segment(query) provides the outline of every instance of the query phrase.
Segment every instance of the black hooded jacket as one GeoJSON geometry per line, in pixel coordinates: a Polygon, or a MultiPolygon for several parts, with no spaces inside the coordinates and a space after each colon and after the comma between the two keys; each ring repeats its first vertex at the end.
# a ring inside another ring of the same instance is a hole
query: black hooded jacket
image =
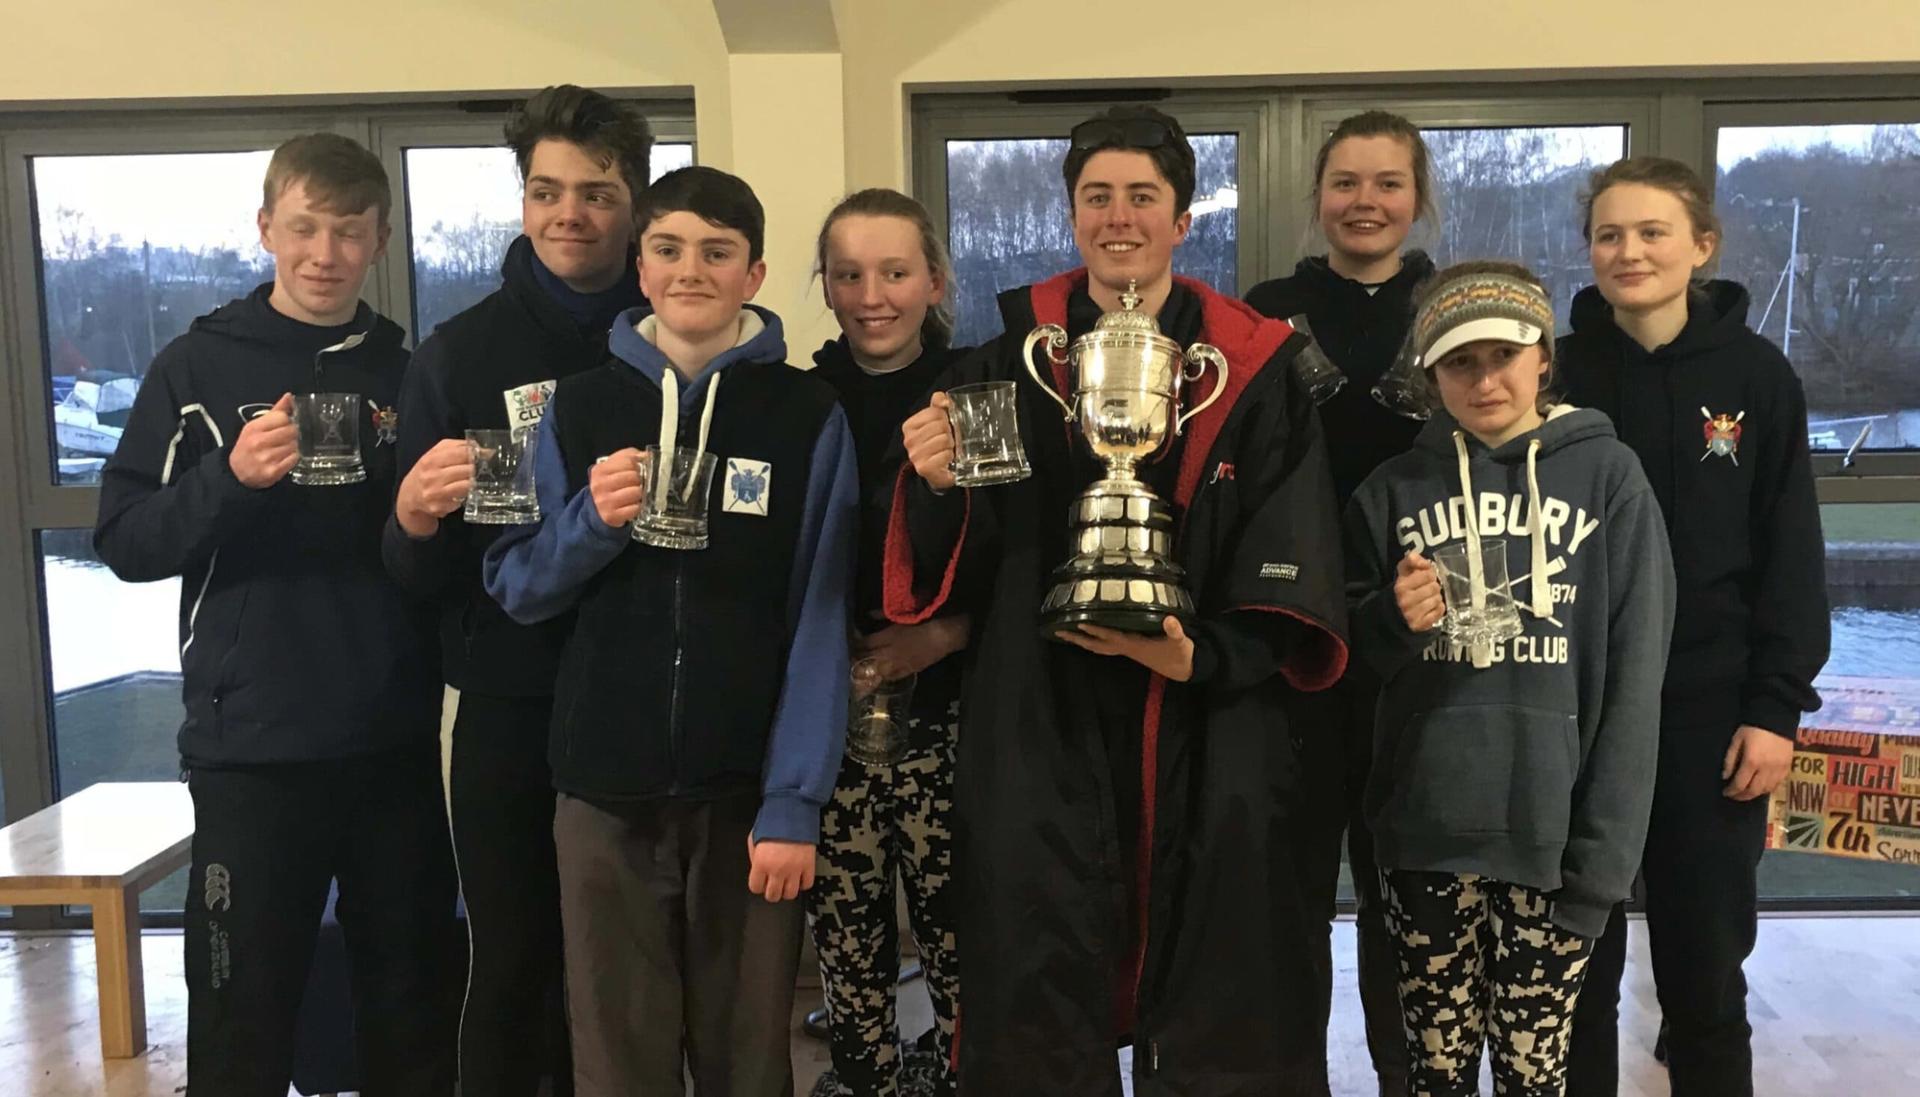
{"type": "Polygon", "coordinates": [[[1422,423],[1393,413],[1372,398],[1371,389],[1394,362],[1412,327],[1414,290],[1435,271],[1433,262],[1421,251],[1410,251],[1404,255],[1401,269],[1387,281],[1371,288],[1334,272],[1324,255],[1300,260],[1292,275],[1260,283],[1245,295],[1246,302],[1265,315],[1284,320],[1304,314],[1322,351],[1347,376],[1347,382],[1334,396],[1318,406],[1338,503],[1342,508],[1374,468],[1411,447],[1422,423]]]}
{"type": "Polygon", "coordinates": [[[179,629],[186,715],[178,743],[185,765],[215,766],[333,759],[434,742],[439,693],[426,613],[388,578],[380,557],[380,532],[390,511],[395,479],[396,400],[407,357],[402,329],[362,304],[351,323],[329,328],[300,323],[272,309],[268,284],[194,322],[157,356],[140,389],[119,446],[104,470],[94,544],[103,561],[127,582],[182,577],[179,629]],[[245,421],[291,392],[345,391],[364,395],[359,437],[366,481],[342,486],[301,486],[286,478],[262,490],[237,481],[228,460],[245,421]]]}
{"type": "MultiPolygon", "coordinates": [[[[1034,474],[1021,482],[933,495],[908,467],[897,481],[884,570],[889,617],[911,623],[951,605],[973,613],[955,790],[962,939],[968,943],[958,1050],[966,1093],[1119,1095],[1115,1039],[1135,1042],[1135,1092],[1143,1097],[1325,1094],[1326,1074],[1313,987],[1326,979],[1309,946],[1313,929],[1288,860],[1305,811],[1304,783],[1326,777],[1301,771],[1282,701],[1293,689],[1325,689],[1341,676],[1347,656],[1337,528],[1317,418],[1286,367],[1299,344],[1290,328],[1199,284],[1179,279],[1158,318],[1169,339],[1215,344],[1231,364],[1224,389],[1209,372],[1182,401],[1192,410],[1217,389],[1222,398],[1190,421],[1170,452],[1141,471],[1176,511],[1175,553],[1196,601],[1192,679],[1176,684],[1120,657],[1095,656],[1041,636],[1037,615],[1050,570],[1069,554],[1068,504],[1101,470],[1021,363],[1022,337],[1040,321],[1084,333],[1098,317],[1081,270],[999,296],[1005,334],[953,367],[942,385],[1006,379],[1017,383],[1021,437],[1034,474]]],[[[1047,383],[1069,388],[1063,368],[1047,383]]]]}
{"type": "MultiPolygon", "coordinates": [[[[814,355],[815,374],[835,388],[853,434],[859,470],[861,507],[852,621],[865,634],[884,628],[882,577],[883,557],[896,466],[887,459],[901,435],[901,423],[925,404],[935,379],[972,349],[928,345],[914,362],[888,374],[868,374],[855,362],[845,337],[826,342],[814,355]]],[[[915,733],[907,745],[910,750],[924,749],[943,741],[961,690],[961,656],[956,652],[917,673],[912,699],[915,733]]]]}
{"type": "Polygon", "coordinates": [[[1824,544],[1810,463],[1806,405],[1801,383],[1781,351],[1746,325],[1749,293],[1737,283],[1716,280],[1691,293],[1687,324],[1673,341],[1649,352],[1620,329],[1598,287],[1586,287],[1573,300],[1572,332],[1558,341],[1555,367],[1570,403],[1600,409],[1613,419],[1620,439],[1637,453],[1666,520],[1678,584],[1678,600],[1663,700],[1663,723],[1669,727],[1754,725],[1791,737],[1804,713],[1821,707],[1813,683],[1829,654],[1829,611],[1824,572],[1824,544]]]}
{"type": "MultiPolygon", "coordinates": [[[[519,428],[538,424],[559,379],[602,365],[607,359],[607,326],[620,310],[643,302],[635,279],[623,304],[609,298],[605,320],[583,328],[537,281],[532,243],[523,235],[512,243],[502,265],[502,287],[439,326],[415,353],[402,390],[396,485],[440,439],[463,437],[465,430],[519,428]]],[[[410,592],[437,604],[444,677],[453,688],[492,696],[535,697],[552,695],[561,651],[574,620],[572,612],[529,626],[512,621],[482,586],[481,560],[489,546],[509,527],[468,525],[457,510],[442,519],[433,537],[413,539],[390,516],[383,537],[383,553],[389,573],[410,592]]]]}

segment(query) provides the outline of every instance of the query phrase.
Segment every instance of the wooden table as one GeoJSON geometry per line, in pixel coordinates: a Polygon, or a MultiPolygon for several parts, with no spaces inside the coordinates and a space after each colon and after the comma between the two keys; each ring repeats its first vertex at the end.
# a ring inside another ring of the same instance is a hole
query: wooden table
{"type": "Polygon", "coordinates": [[[84,904],[91,907],[96,957],[102,1052],[105,1058],[132,1058],[146,1049],[147,1039],[138,901],[140,892],[189,863],[194,811],[186,785],[170,782],[99,783],[0,830],[0,905],[84,904]]]}

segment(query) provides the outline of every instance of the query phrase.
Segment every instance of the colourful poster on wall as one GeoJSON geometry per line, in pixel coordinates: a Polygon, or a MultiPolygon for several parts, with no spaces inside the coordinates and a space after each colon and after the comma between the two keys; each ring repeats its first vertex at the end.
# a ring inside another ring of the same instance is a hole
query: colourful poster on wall
{"type": "Polygon", "coordinates": [[[1776,791],[1770,804],[1767,847],[1908,864],[1920,864],[1920,684],[1912,680],[1833,677],[1818,682],[1824,705],[1796,733],[1796,745],[1788,777],[1776,791]]]}

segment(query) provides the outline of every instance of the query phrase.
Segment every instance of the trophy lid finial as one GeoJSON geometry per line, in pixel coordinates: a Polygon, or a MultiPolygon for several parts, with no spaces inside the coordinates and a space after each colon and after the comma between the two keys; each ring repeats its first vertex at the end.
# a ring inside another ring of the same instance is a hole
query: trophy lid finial
{"type": "Polygon", "coordinates": [[[1154,318],[1139,310],[1143,298],[1137,293],[1137,281],[1130,280],[1127,288],[1119,297],[1121,308],[1102,315],[1096,325],[1097,331],[1133,331],[1159,335],[1159,330],[1154,318]]]}

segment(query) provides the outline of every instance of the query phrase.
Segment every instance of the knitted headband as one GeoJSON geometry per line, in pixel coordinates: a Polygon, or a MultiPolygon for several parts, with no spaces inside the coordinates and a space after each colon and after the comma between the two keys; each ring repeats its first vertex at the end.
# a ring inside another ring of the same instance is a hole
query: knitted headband
{"type": "Polygon", "coordinates": [[[1497,273],[1471,273],[1452,278],[1430,295],[1414,320],[1414,341],[1422,367],[1430,367],[1457,347],[1480,340],[1498,340],[1526,346],[1553,338],[1554,320],[1552,302],[1541,288],[1515,276],[1497,273]]]}

